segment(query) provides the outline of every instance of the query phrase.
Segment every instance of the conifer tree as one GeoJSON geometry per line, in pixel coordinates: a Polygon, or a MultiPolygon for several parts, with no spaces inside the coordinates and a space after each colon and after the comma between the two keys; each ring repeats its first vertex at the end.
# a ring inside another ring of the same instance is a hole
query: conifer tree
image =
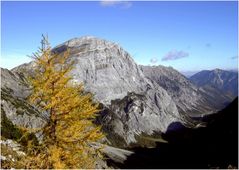
{"type": "Polygon", "coordinates": [[[42,143],[37,149],[33,149],[30,156],[26,159],[27,164],[25,168],[52,168],[56,169],[75,168],[95,168],[96,160],[102,156],[98,150],[91,147],[90,143],[98,141],[104,137],[103,133],[100,131],[100,127],[95,125],[93,122],[97,112],[98,112],[98,104],[94,103],[92,99],[92,95],[83,91],[83,86],[75,84],[72,80],[72,78],[69,73],[73,68],[73,62],[70,62],[68,49],[63,54],[53,53],[47,38],[43,36],[42,45],[38,52],[34,53],[33,58],[37,69],[34,76],[30,80],[33,88],[33,92],[29,99],[30,102],[38,107],[43,111],[47,111],[50,116],[47,124],[43,129],[44,138],[42,143]]]}

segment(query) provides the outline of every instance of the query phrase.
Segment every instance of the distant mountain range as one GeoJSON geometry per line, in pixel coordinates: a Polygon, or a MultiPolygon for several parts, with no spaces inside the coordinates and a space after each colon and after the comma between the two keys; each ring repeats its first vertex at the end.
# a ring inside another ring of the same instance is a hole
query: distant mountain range
{"type": "MultiPolygon", "coordinates": [[[[70,61],[75,61],[75,65],[71,74],[75,83],[83,83],[86,91],[93,93],[96,100],[100,103],[101,110],[97,123],[101,124],[107,136],[107,140],[111,146],[124,147],[140,146],[142,141],[146,142],[144,136],[150,136],[166,132],[168,126],[174,122],[180,122],[188,127],[194,128],[199,126],[200,122],[190,119],[193,117],[200,117],[207,114],[213,113],[221,109],[233,100],[233,96],[236,96],[237,88],[235,82],[237,75],[225,73],[221,70],[214,79],[206,74],[202,76],[195,75],[189,79],[171,67],[155,66],[157,67],[141,66],[136,64],[130,54],[121,47],[118,44],[94,37],[86,36],[87,37],[74,38],[59,45],[53,49],[54,53],[62,53],[68,49],[70,52],[70,61]]],[[[42,117],[48,116],[40,112],[26,101],[27,94],[31,92],[26,77],[37,69],[33,62],[30,62],[19,66],[11,70],[1,69],[2,85],[1,84],[2,96],[1,105],[6,118],[14,123],[34,127],[44,125],[42,117]],[[37,122],[32,121],[33,119],[37,122]]]]}
{"type": "Polygon", "coordinates": [[[214,69],[216,70],[206,70],[199,72],[194,75],[190,77],[190,80],[196,85],[203,88],[207,91],[215,90],[224,95],[228,98],[231,99],[233,99],[238,96],[238,72],[233,71],[229,71],[218,69],[214,69]]]}
{"type": "Polygon", "coordinates": [[[188,78],[195,74],[199,72],[200,71],[180,71],[180,73],[184,75],[184,76],[188,78]]]}
{"type": "MultiPolygon", "coordinates": [[[[188,78],[189,78],[195,74],[200,72],[201,71],[203,70],[196,70],[194,71],[179,71],[179,72],[188,78]]],[[[222,69],[222,70],[231,72],[235,72],[238,73],[238,69],[222,69]]],[[[216,67],[215,69],[217,69],[216,67]]]]}
{"type": "MultiPolygon", "coordinates": [[[[157,66],[141,66],[143,72],[151,81],[155,82],[166,90],[169,95],[171,96],[178,108],[180,113],[185,113],[185,114],[193,117],[196,116],[196,117],[206,113],[209,111],[214,112],[219,109],[223,108],[235,98],[230,96],[229,96],[224,93],[221,93],[219,88],[215,88],[219,85],[212,82],[202,87],[190,79],[187,78],[176,70],[171,67],[157,66]]],[[[225,76],[221,78],[226,82],[227,81],[223,79],[232,79],[232,85],[230,86],[230,82],[228,82],[228,93],[230,92],[235,94],[237,87],[237,77],[234,76],[238,73],[230,72],[232,73],[225,76]]],[[[196,73],[194,79],[197,80],[196,73]]],[[[225,72],[221,70],[221,73],[225,72]]],[[[205,80],[205,85],[207,82],[205,80]]],[[[228,71],[224,71],[227,73],[228,71]]],[[[203,79],[203,75],[201,78],[203,79]]]]}

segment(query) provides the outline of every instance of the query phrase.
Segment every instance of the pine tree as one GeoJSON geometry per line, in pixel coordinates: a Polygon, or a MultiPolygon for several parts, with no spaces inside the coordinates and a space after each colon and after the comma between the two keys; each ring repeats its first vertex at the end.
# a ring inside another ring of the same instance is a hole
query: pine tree
{"type": "Polygon", "coordinates": [[[44,138],[42,143],[36,150],[36,148],[31,151],[31,156],[28,156],[25,162],[28,162],[27,168],[54,168],[58,169],[69,168],[95,168],[96,160],[100,157],[102,157],[98,149],[92,148],[90,143],[98,141],[104,137],[103,133],[100,131],[100,127],[95,125],[93,122],[98,111],[98,104],[94,103],[91,94],[84,92],[82,85],[78,85],[73,82],[69,73],[72,71],[74,62],[70,62],[69,56],[69,52],[67,49],[63,54],[53,53],[47,38],[43,36],[42,45],[38,52],[34,53],[33,58],[37,69],[34,76],[30,80],[33,88],[33,92],[29,99],[30,102],[38,107],[43,111],[47,111],[50,116],[47,124],[43,129],[44,138]]]}

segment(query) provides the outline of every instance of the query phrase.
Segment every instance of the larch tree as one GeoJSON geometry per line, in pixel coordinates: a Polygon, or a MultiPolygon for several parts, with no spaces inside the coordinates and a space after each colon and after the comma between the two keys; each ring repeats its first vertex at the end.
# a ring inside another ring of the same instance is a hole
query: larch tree
{"type": "Polygon", "coordinates": [[[95,168],[96,162],[97,160],[103,158],[100,149],[92,148],[91,143],[101,140],[104,136],[100,126],[96,126],[93,122],[98,112],[98,104],[93,101],[91,94],[84,92],[82,85],[78,85],[73,82],[69,73],[72,71],[74,63],[69,61],[69,49],[60,54],[52,52],[52,50],[47,38],[43,36],[41,47],[33,56],[35,64],[35,75],[29,79],[34,90],[29,97],[29,101],[43,111],[47,111],[50,116],[47,124],[43,129],[44,138],[41,145],[37,149],[33,149],[32,153],[27,158],[25,162],[27,162],[26,168],[42,168],[46,169],[51,168],[57,169],[82,168],[95,168]]]}

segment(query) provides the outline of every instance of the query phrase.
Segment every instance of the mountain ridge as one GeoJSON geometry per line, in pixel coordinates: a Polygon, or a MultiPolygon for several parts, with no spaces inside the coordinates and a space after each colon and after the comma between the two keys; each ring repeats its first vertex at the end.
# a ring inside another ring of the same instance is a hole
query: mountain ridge
{"type": "Polygon", "coordinates": [[[212,70],[204,70],[195,74],[196,75],[191,76],[190,79],[194,84],[205,89],[213,88],[219,92],[223,93],[226,96],[230,99],[232,100],[236,97],[238,96],[238,72],[236,72],[225,70],[219,69],[216,69],[212,70]]]}
{"type": "MultiPolygon", "coordinates": [[[[190,127],[194,127],[198,124],[186,116],[186,111],[194,108],[199,109],[195,103],[187,102],[185,97],[180,106],[175,99],[173,93],[173,89],[167,88],[169,84],[178,83],[180,89],[182,84],[190,84],[191,90],[197,95],[197,88],[192,85],[186,78],[176,71],[172,69],[168,72],[172,72],[171,78],[177,77],[171,80],[167,79],[165,86],[147,77],[141,66],[137,65],[129,53],[116,43],[90,36],[86,36],[81,38],[74,38],[63,43],[52,49],[53,53],[61,54],[68,50],[70,54],[69,62],[74,61],[75,64],[71,74],[75,83],[83,83],[86,91],[92,93],[96,101],[100,102],[102,110],[97,121],[101,123],[108,137],[109,143],[115,146],[123,147],[127,147],[133,144],[137,144],[138,140],[142,134],[151,135],[155,133],[162,133],[166,131],[169,124],[173,122],[180,122],[190,127]],[[180,112],[184,109],[185,113],[180,112]],[[184,81],[180,82],[181,78],[184,81]]],[[[30,75],[34,75],[34,70],[37,70],[35,63],[32,62],[16,67],[11,70],[14,74],[21,74],[26,76],[30,75]]],[[[206,108],[203,110],[197,110],[198,114],[204,114],[213,108],[200,105],[206,108]]],[[[192,96],[187,95],[189,99],[192,96]]]]}
{"type": "MultiPolygon", "coordinates": [[[[94,96],[94,98],[102,104],[104,109],[100,119],[103,124],[103,129],[105,129],[109,135],[107,136],[119,136],[121,140],[119,145],[123,147],[137,142],[136,136],[140,136],[140,134],[144,133],[149,135],[155,132],[164,132],[167,128],[168,124],[175,121],[183,122],[183,118],[180,115],[174,102],[163,88],[156,84],[152,84],[145,76],[139,67],[134,61],[128,52],[118,45],[101,39],[89,37],[84,37],[82,38],[72,39],[62,44],[55,47],[52,51],[55,53],[61,54],[69,48],[70,54],[70,59],[68,62],[75,61],[75,66],[71,73],[70,73],[75,83],[83,83],[86,91],[91,92],[94,96]]],[[[26,74],[33,74],[34,64],[30,63],[29,65],[22,65],[13,69],[12,72],[20,72],[26,74]]],[[[113,144],[120,141],[116,141],[112,138],[110,142],[113,144]]]]}
{"type": "MultiPolygon", "coordinates": [[[[180,112],[193,117],[201,116],[202,115],[209,114],[216,111],[221,109],[224,107],[224,103],[219,101],[219,99],[217,102],[213,102],[213,100],[209,100],[207,92],[203,89],[194,84],[185,76],[176,70],[171,67],[167,67],[159,65],[157,66],[141,66],[142,69],[147,78],[148,78],[153,81],[154,81],[166,90],[173,99],[175,102],[180,112]]],[[[221,101],[225,98],[221,97],[221,101]]],[[[213,95],[213,93],[211,97],[212,98],[214,99],[213,95]]]]}

